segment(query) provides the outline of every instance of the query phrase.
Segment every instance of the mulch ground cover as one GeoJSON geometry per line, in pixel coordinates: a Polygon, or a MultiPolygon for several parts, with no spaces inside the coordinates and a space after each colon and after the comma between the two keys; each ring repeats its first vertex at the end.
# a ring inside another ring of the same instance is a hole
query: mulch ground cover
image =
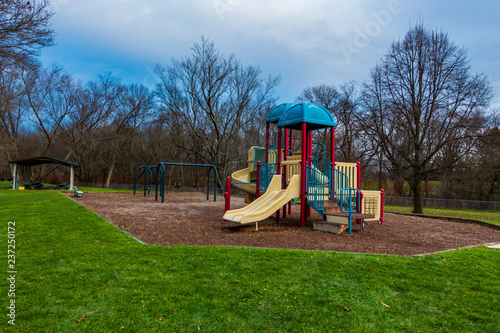
{"type": "MultiPolygon", "coordinates": [[[[230,228],[221,220],[224,213],[224,199],[220,196],[215,203],[211,196],[208,202],[205,195],[198,193],[166,193],[165,202],[155,201],[154,194],[144,197],[142,193],[135,195],[128,193],[96,193],[87,193],[81,198],[74,198],[69,192],[67,196],[92,210],[149,244],[161,245],[228,246],[299,249],[367,253],[406,255],[415,255],[500,241],[500,230],[478,224],[386,213],[384,217],[384,223],[368,222],[363,232],[360,225],[354,225],[352,235],[345,232],[340,235],[314,230],[311,223],[322,218],[314,210],[305,228],[300,228],[300,206],[293,206],[291,215],[277,224],[274,216],[259,223],[258,232],[253,224],[234,228],[230,228]]],[[[232,197],[230,208],[234,209],[246,206],[242,199],[232,197]]]]}

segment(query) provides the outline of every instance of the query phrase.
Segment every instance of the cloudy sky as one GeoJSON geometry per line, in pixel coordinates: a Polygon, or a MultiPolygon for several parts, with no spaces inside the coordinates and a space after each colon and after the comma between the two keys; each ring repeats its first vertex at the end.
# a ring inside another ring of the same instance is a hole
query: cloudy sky
{"type": "Polygon", "coordinates": [[[265,74],[281,74],[282,82],[277,91],[279,102],[291,102],[307,87],[323,83],[339,85],[352,80],[362,82],[368,79],[370,70],[387,51],[394,40],[401,39],[410,27],[420,20],[425,26],[447,32],[451,41],[467,48],[472,72],[483,72],[487,74],[495,91],[494,106],[500,108],[500,22],[500,2],[496,0],[475,1],[455,0],[371,0],[184,0],[85,0],[52,0],[56,13],[52,20],[57,36],[55,46],[42,51],[43,64],[58,63],[77,78],[85,81],[96,79],[98,75],[110,72],[121,78],[124,83],[154,84],[155,78],[152,70],[157,63],[168,66],[172,58],[179,59],[192,54],[191,48],[202,36],[214,42],[216,47],[225,54],[235,54],[244,64],[260,66],[265,74]]]}

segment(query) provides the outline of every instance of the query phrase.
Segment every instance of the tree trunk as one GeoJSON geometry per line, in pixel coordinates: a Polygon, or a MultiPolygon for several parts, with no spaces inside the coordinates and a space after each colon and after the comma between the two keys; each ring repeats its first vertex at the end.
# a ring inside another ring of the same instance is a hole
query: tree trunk
{"type": "Polygon", "coordinates": [[[413,213],[419,214],[423,214],[423,203],[422,182],[422,177],[416,176],[415,177],[415,178],[411,187],[411,188],[413,192],[414,202],[414,206],[413,213]]]}
{"type": "Polygon", "coordinates": [[[135,133],[133,132],[131,140],[130,150],[129,153],[130,157],[129,172],[129,183],[132,183],[133,178],[134,180],[135,172],[134,166],[135,162],[135,133]]]}
{"type": "Polygon", "coordinates": [[[109,188],[111,182],[114,169],[116,162],[116,160],[120,150],[119,149],[120,140],[121,136],[119,135],[116,140],[113,154],[111,164],[109,168],[108,174],[106,179],[105,188],[109,188]]]}
{"type": "Polygon", "coordinates": [[[113,160],[108,172],[108,174],[106,178],[105,188],[108,189],[109,189],[112,176],[114,170],[115,160],[116,160],[115,156],[113,156],[113,160]]]}

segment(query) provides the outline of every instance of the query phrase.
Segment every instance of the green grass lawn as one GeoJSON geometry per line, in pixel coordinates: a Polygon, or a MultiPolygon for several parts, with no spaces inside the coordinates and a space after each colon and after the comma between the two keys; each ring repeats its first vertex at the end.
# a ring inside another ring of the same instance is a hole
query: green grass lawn
{"type": "MultiPolygon", "coordinates": [[[[484,211],[460,210],[443,209],[433,208],[424,208],[424,214],[426,215],[444,217],[448,217],[464,219],[476,220],[490,223],[500,225],[500,212],[484,211]]],[[[400,213],[411,214],[413,207],[385,206],[384,209],[385,212],[393,212],[400,213]]]]}
{"type": "Polygon", "coordinates": [[[7,221],[16,221],[16,315],[15,326],[9,325],[7,316],[8,292],[6,254],[0,279],[2,312],[0,332],[148,332],[153,331],[182,332],[277,332],[436,332],[498,332],[500,328],[500,250],[481,247],[459,250],[417,258],[387,255],[369,255],[331,252],[224,247],[154,246],[140,244],[92,212],[54,191],[0,191],[2,225],[0,243],[7,254],[7,221]]]}

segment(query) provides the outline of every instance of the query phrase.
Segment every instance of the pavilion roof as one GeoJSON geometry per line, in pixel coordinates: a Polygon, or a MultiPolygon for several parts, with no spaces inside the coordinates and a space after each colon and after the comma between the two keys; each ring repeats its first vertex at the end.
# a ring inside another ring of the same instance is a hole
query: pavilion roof
{"type": "Polygon", "coordinates": [[[15,160],[7,161],[10,163],[15,163],[19,165],[29,166],[33,166],[43,164],[58,164],[70,167],[70,166],[77,167],[78,167],[78,164],[73,162],[67,161],[60,159],[43,155],[41,156],[28,157],[24,158],[15,160]]]}

